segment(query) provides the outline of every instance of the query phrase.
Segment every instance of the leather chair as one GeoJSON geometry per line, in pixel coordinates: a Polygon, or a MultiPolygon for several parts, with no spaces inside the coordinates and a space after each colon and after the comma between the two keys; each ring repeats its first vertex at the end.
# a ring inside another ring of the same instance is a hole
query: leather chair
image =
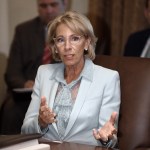
{"type": "Polygon", "coordinates": [[[119,124],[118,131],[119,149],[124,150],[136,150],[140,149],[145,150],[149,148],[150,148],[150,59],[146,58],[128,57],[107,56],[101,55],[102,56],[97,56],[95,60],[94,59],[95,64],[97,64],[108,68],[113,69],[118,71],[120,75],[121,89],[121,104],[120,109],[119,124]]]}

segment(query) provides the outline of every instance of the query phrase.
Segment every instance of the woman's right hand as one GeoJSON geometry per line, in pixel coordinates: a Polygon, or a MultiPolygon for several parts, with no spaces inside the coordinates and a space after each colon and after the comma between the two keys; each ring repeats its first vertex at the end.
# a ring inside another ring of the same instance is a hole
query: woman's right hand
{"type": "Polygon", "coordinates": [[[47,124],[50,124],[56,122],[56,118],[55,120],[56,115],[49,107],[48,109],[48,105],[46,103],[46,99],[47,98],[43,97],[42,96],[41,101],[39,112],[39,116],[38,119],[40,127],[45,128],[49,125],[47,124]]]}

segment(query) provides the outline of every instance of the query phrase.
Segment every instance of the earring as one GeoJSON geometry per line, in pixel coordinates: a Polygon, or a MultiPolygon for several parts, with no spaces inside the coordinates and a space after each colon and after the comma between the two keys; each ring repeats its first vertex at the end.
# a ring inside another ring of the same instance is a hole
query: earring
{"type": "Polygon", "coordinates": [[[88,49],[86,47],[84,50],[84,54],[87,55],[88,53],[88,49]]]}
{"type": "Polygon", "coordinates": [[[56,51],[55,49],[55,53],[58,53],[57,49],[56,51]]]}

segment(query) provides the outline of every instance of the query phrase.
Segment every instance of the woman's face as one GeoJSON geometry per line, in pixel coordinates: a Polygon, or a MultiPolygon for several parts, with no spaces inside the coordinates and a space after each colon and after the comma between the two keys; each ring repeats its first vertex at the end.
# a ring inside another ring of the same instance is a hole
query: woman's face
{"type": "Polygon", "coordinates": [[[81,63],[84,63],[84,49],[88,49],[89,44],[89,40],[84,37],[83,35],[79,35],[75,33],[69,28],[64,24],[60,24],[57,28],[56,30],[56,34],[55,43],[56,49],[63,63],[67,66],[72,66],[81,65],[81,63]]]}

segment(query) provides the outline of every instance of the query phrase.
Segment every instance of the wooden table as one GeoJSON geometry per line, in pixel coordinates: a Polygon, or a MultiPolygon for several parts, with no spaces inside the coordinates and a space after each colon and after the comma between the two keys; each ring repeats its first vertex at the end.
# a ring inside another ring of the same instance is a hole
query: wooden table
{"type": "Polygon", "coordinates": [[[114,150],[110,148],[105,148],[97,146],[85,145],[84,144],[70,143],[66,142],[62,143],[58,143],[46,141],[41,139],[41,140],[38,141],[41,143],[50,144],[51,150],[114,150]]]}

